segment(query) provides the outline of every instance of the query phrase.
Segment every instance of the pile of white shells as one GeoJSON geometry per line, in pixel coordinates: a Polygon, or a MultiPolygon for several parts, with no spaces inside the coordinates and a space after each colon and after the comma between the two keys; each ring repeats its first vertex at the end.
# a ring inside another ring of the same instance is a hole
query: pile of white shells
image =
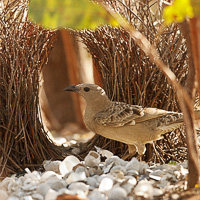
{"type": "Polygon", "coordinates": [[[172,165],[173,164],[155,165],[150,166],[144,162],[139,162],[135,157],[130,161],[125,161],[114,155],[111,152],[97,148],[97,152],[91,150],[82,162],[76,156],[68,156],[62,161],[45,161],[43,165],[46,172],[35,171],[31,172],[27,167],[25,175],[18,177],[15,175],[5,178],[0,184],[0,200],[56,200],[58,196],[64,194],[77,195],[81,198],[93,200],[132,200],[140,196],[147,199],[151,199],[158,198],[168,191],[173,188],[175,184],[181,180],[184,180],[188,172],[187,167],[187,163],[186,161],[180,164],[172,165]],[[105,162],[101,162],[101,157],[106,157],[105,162]]]}

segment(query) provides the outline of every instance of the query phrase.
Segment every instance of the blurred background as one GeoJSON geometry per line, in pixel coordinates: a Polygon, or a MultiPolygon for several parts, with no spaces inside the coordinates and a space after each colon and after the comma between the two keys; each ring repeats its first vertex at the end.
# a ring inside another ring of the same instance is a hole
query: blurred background
{"type": "Polygon", "coordinates": [[[43,67],[41,77],[41,85],[39,95],[42,116],[42,120],[46,128],[53,136],[57,138],[57,142],[66,142],[63,137],[67,138],[67,142],[74,139],[74,143],[77,139],[78,140],[83,142],[93,136],[94,133],[88,132],[83,122],[83,116],[85,104],[84,100],[77,94],[74,93],[64,92],[64,87],[71,85],[83,83],[94,83],[94,73],[91,55],[87,52],[86,48],[83,43],[80,42],[77,37],[69,32],[71,31],[66,29],[62,29],[58,31],[57,39],[54,44],[54,47],[48,59],[48,63],[43,67]]]}

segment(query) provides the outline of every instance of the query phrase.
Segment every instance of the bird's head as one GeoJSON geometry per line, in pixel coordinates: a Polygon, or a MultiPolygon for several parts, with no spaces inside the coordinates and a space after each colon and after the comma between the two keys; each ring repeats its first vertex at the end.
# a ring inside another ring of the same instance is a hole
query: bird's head
{"type": "Polygon", "coordinates": [[[100,100],[101,101],[107,100],[108,98],[105,92],[100,86],[93,84],[80,84],[78,85],[72,85],[65,88],[64,91],[70,91],[75,92],[79,94],[83,97],[84,97],[87,103],[89,103],[96,102],[100,100]]]}

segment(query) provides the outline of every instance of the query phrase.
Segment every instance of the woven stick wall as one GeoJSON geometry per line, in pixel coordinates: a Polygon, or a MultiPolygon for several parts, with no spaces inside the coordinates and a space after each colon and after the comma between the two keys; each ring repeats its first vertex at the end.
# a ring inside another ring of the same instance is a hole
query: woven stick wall
{"type": "Polygon", "coordinates": [[[63,158],[62,148],[56,147],[50,139],[44,130],[40,119],[39,102],[38,94],[39,90],[40,72],[42,67],[45,63],[52,48],[52,45],[56,37],[56,32],[43,29],[27,21],[27,5],[28,1],[21,3],[15,0],[7,5],[0,15],[0,34],[1,36],[0,43],[0,105],[1,109],[0,116],[1,121],[0,126],[0,155],[1,175],[3,172],[10,173],[15,173],[20,171],[27,167],[33,169],[41,165],[43,160],[57,158],[55,159],[63,158]]]}
{"type": "MultiPolygon", "coordinates": [[[[124,29],[110,26],[103,26],[94,31],[89,30],[79,31],[78,34],[92,56],[94,63],[100,74],[104,88],[110,99],[144,106],[155,107],[173,111],[180,111],[178,105],[176,95],[174,90],[168,83],[165,77],[155,65],[147,58],[143,52],[134,42],[134,41],[124,29]]],[[[133,1],[129,0],[125,1],[116,0],[118,1],[104,0],[103,2],[111,9],[119,13],[129,21],[134,27],[145,35],[151,43],[155,45],[162,59],[173,71],[182,85],[185,85],[186,77],[188,72],[187,59],[187,50],[184,38],[182,38],[178,25],[174,24],[169,27],[165,27],[161,24],[162,16],[162,6],[161,1],[133,1]],[[163,29],[162,33],[158,34],[161,27],[163,29]]],[[[184,131],[173,132],[165,135],[163,140],[156,142],[155,146],[157,150],[152,157],[152,147],[150,146],[143,159],[161,162],[167,162],[174,159],[178,161],[184,160],[187,156],[184,131]]],[[[114,153],[122,156],[127,153],[127,146],[121,143],[103,138],[102,136],[96,136],[87,144],[87,149],[93,148],[94,145],[112,150],[114,153]]]]}

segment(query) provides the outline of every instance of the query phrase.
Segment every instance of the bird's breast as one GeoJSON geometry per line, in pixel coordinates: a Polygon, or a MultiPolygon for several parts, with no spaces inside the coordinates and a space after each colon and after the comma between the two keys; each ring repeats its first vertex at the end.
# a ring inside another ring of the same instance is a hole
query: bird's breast
{"type": "Polygon", "coordinates": [[[96,124],[94,120],[94,116],[90,111],[89,113],[86,109],[84,117],[84,122],[87,128],[92,131],[95,132],[96,130],[96,125],[94,124],[96,124]]]}

